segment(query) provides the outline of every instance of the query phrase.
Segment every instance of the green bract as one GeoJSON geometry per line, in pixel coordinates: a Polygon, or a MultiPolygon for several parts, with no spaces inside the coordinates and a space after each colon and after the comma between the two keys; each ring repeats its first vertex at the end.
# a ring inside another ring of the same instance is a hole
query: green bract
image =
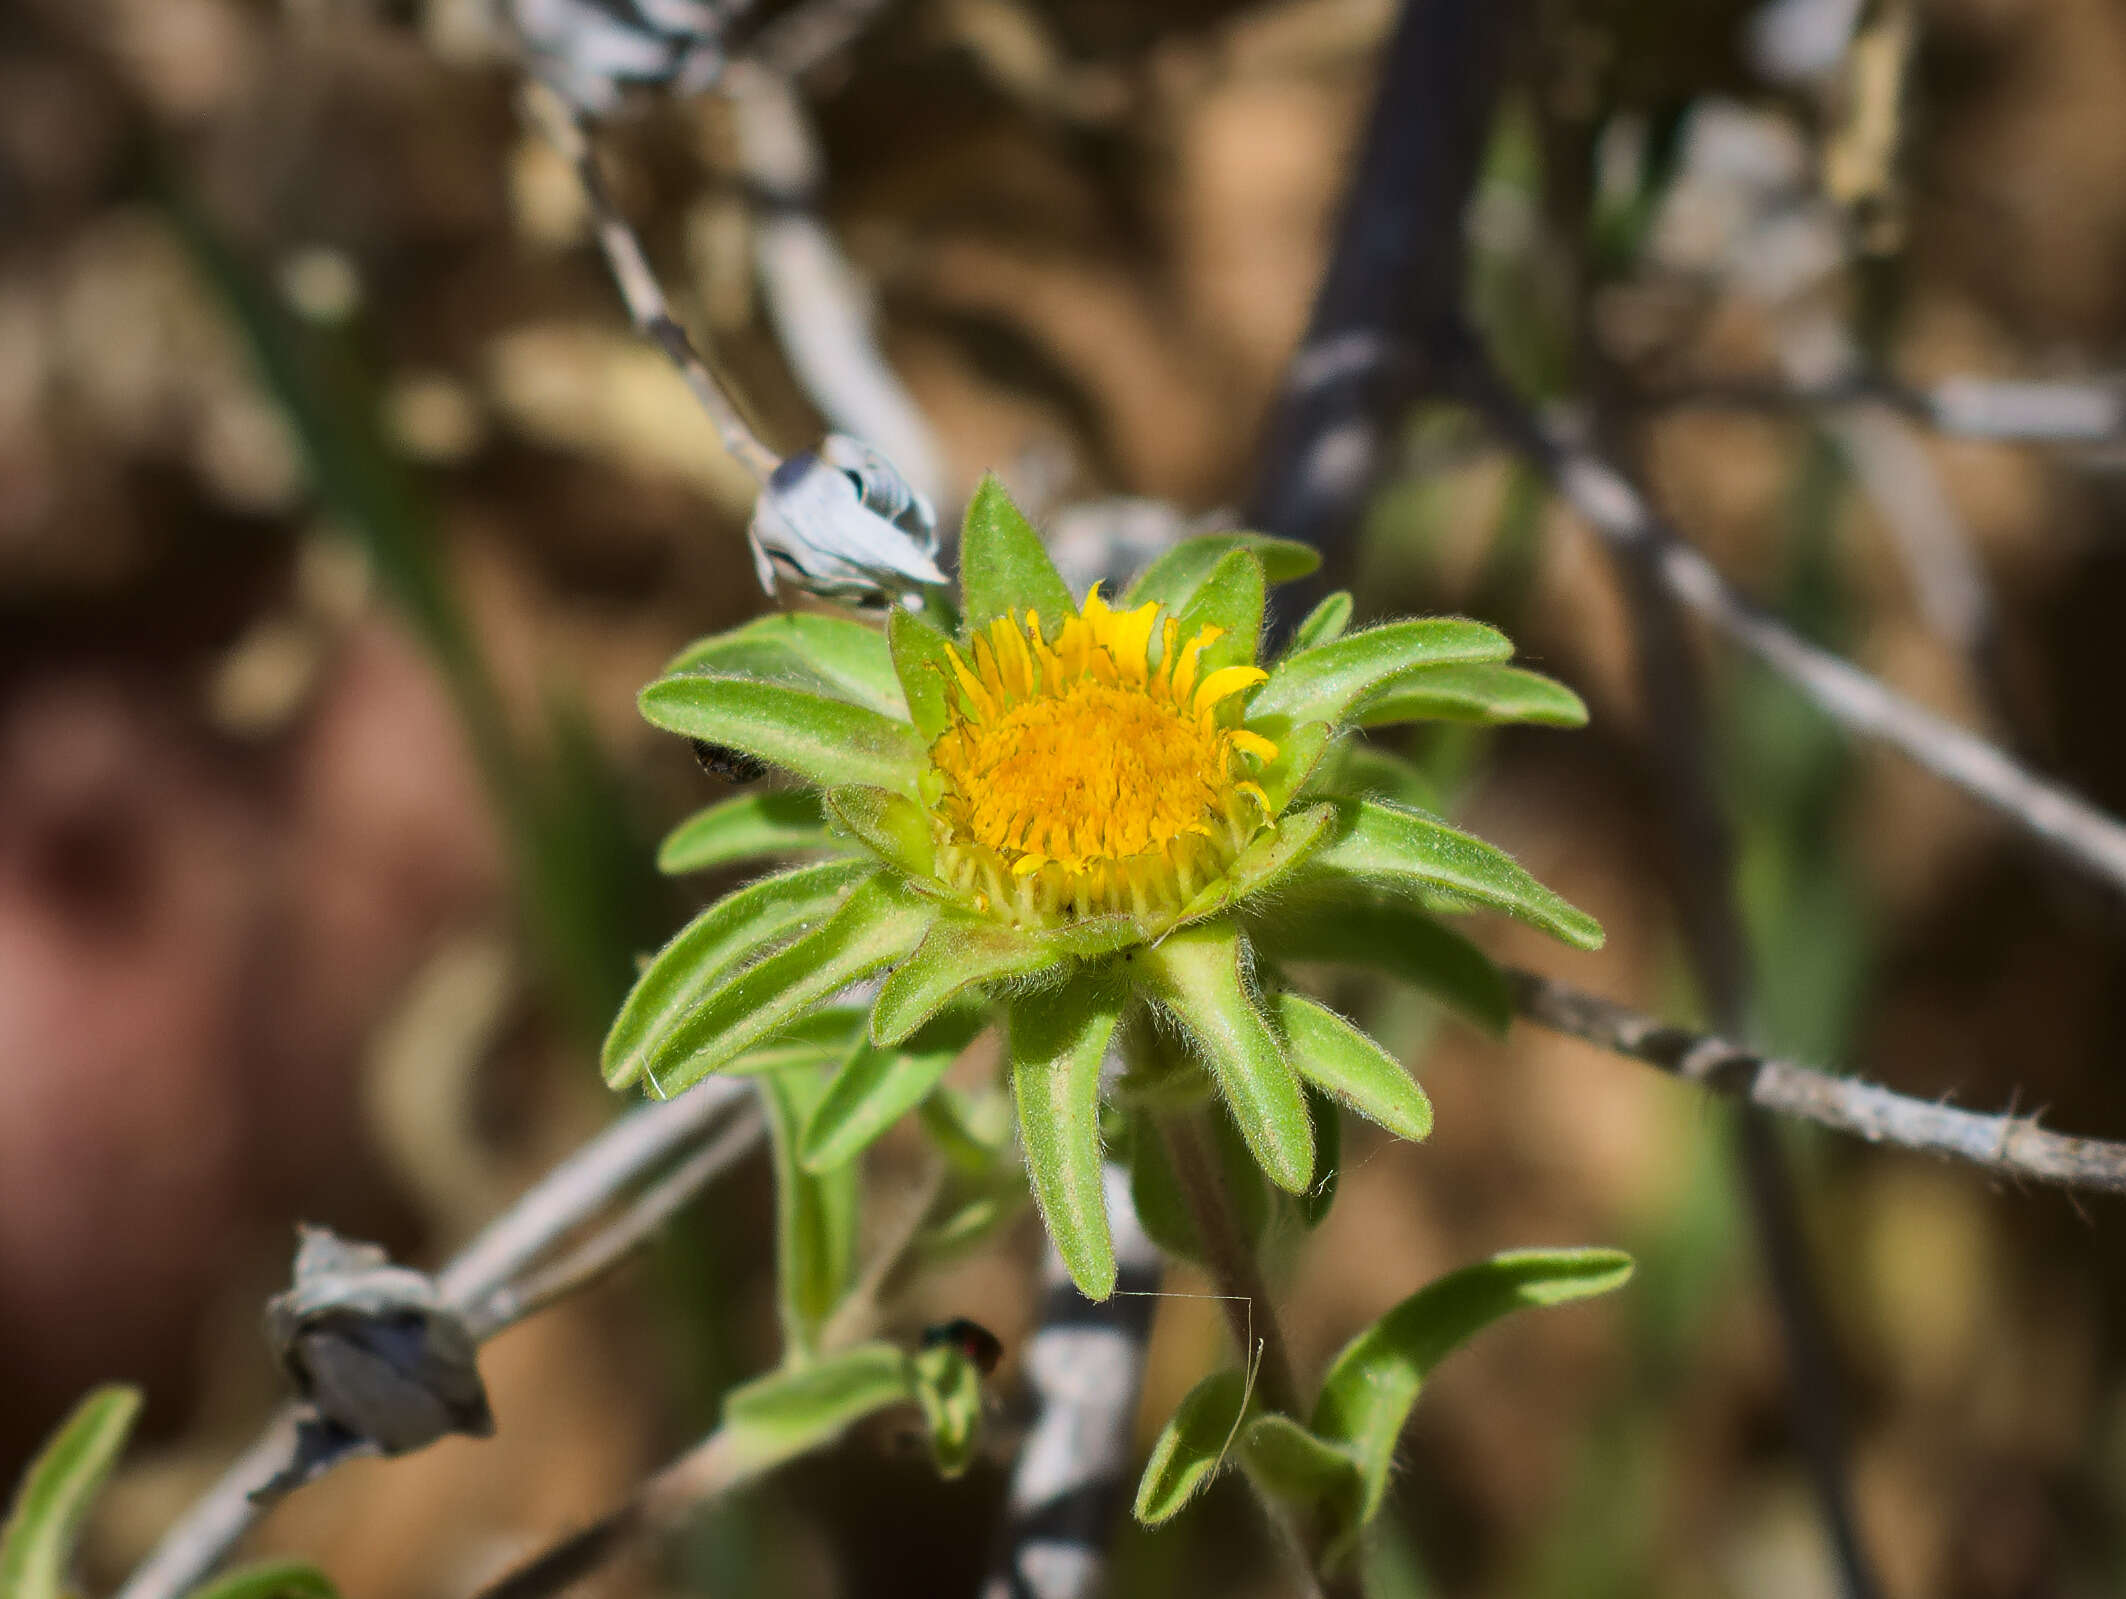
{"type": "Polygon", "coordinates": [[[1584,949],[1600,945],[1601,929],[1495,849],[1408,802],[1421,789],[1392,757],[1360,748],[1354,730],[1422,718],[1569,723],[1584,715],[1570,691],[1506,664],[1509,641],[1481,623],[1434,617],[1346,632],[1348,597],[1318,606],[1281,659],[1258,664],[1266,585],[1310,570],[1312,554],[1288,542],[1230,533],[1179,544],[1138,578],[1117,610],[1099,592],[1073,597],[1025,520],[992,479],[974,497],[962,536],[961,625],[951,637],[904,609],[885,627],[814,615],[774,615],[694,644],[640,698],[653,724],[782,767],[806,790],[727,801],[682,826],[664,852],[677,871],[774,856],[826,856],[750,885],[706,910],[648,965],[606,1043],[607,1081],[669,1095],[716,1071],[833,1071],[776,1097],[784,1157],[820,1173],[849,1162],[899,1114],[933,1094],[953,1052],[989,1019],[1001,1021],[1030,1185],[1058,1249],[1085,1293],[1103,1298],[1116,1274],[1102,1192],[1101,1064],[1118,1037],[1134,1046],[1127,1105],[1170,1105],[1216,1091],[1259,1169],[1282,1190],[1307,1194],[1317,1174],[1314,1098],[1326,1095],[1408,1138],[1429,1130],[1430,1105],[1399,1064],[1344,1019],[1287,989],[1286,962],[1360,961],[1422,984],[1487,1026],[1504,1024],[1505,989],[1481,953],[1426,913],[1436,906],[1501,910],[1584,949]],[[845,989],[880,978],[864,1039],[813,1022],[845,989]]]}

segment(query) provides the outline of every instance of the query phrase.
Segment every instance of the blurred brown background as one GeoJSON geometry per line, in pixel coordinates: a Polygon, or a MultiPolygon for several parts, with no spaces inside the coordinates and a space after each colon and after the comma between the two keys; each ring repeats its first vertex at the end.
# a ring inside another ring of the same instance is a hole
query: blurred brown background
{"type": "MultiPolygon", "coordinates": [[[[29,0],[0,14],[0,1411],[0,1477],[92,1381],[146,1383],[147,1431],[98,1519],[94,1573],[118,1574],[245,1438],[279,1390],[254,1322],[303,1218],[433,1261],[610,1113],[591,1053],[632,960],[716,884],[654,882],[653,839],[716,786],[634,716],[633,691],[685,639],[761,607],[741,538],[749,488],[657,357],[628,335],[566,167],[517,125],[509,71],[468,0],[29,0]]],[[[994,467],[1036,512],[1123,491],[1205,509],[1243,496],[1261,416],[1308,311],[1391,6],[1384,0],[907,0],[806,81],[827,159],[826,216],[876,293],[886,351],[940,434],[957,494],[994,467]]],[[[1478,308],[1519,378],[1558,393],[1596,364],[1631,388],[1779,382],[1796,306],[1818,310],[1899,380],[2101,372],[2126,336],[2126,7],[2115,0],[1928,0],[1915,8],[1887,144],[1870,136],[1862,72],[1769,88],[1744,55],[1746,8],[1691,0],[1546,0],[1522,49],[1475,205],[1478,308]],[[1788,208],[1827,226],[1837,258],[1774,295],[1732,268],[1754,214],[1703,142],[1721,127],[1788,208]]],[[[1515,1244],[1617,1242],[1643,1262],[1628,1294],[1495,1333],[1446,1369],[1419,1409],[1394,1501],[1404,1593],[1799,1596],[1833,1591],[1788,1427],[1776,1334],[1728,1173],[1727,1113],[1637,1067],[1525,1029],[1502,1048],[1385,994],[1372,1012],[1433,1093],[1439,1130],[1420,1148],[1349,1137],[1341,1203],[1290,1263],[1290,1324],[1310,1363],[1433,1271],[1515,1244]]],[[[1985,1598],[2126,1591],[2126,1260],[2118,1206],[2005,1190],[1935,1164],[1797,1136],[1808,1222],[1848,1369],[1860,1516],[1893,1595],[1985,1598]]],[[[2126,1136],[2126,915],[1898,757],[1846,744],[1775,681],[1711,648],[1719,767],[1737,819],[1764,1043],[1975,1108],[2042,1107],[2053,1127],[2126,1136]]],[[[1736,581],[1906,692],[1980,726],[2113,811],[2126,810],[2126,456],[1926,440],[1994,601],[1999,643],[1978,670],[1929,624],[1875,502],[1807,410],[1627,406],[1622,435],[1668,509],[1736,581]]],[[[1492,948],[1649,1008],[1690,1015],[1618,596],[1600,549],[1458,415],[1422,414],[1366,527],[1360,607],[1485,614],[1592,704],[1586,733],[1432,734],[1416,746],[1463,817],[1604,920],[1609,949],[1579,957],[1485,926],[1492,948]]],[[[316,1556],[358,1599],[442,1599],[598,1509],[705,1425],[720,1387],[773,1357],[764,1176],[753,1169],[716,1187],[654,1259],[487,1351],[500,1436],[350,1469],[272,1518],[265,1546],[316,1556]]],[[[973,1592],[1002,1467],[941,1487],[890,1438],[865,1437],[742,1500],[665,1563],[614,1574],[608,1592],[900,1595],[973,1592]]],[[[760,313],[729,114],[714,97],[623,117],[602,140],[612,182],[675,292],[785,450],[820,431],[760,313]]],[[[1123,1536],[1117,1594],[1279,1593],[1274,1551],[1230,1483],[1168,1534],[1123,1536]]],[[[1023,1335],[1035,1241],[1025,1232],[903,1307],[909,1322],[975,1308],[1011,1342],[1023,1335]]],[[[1161,1315],[1144,1415],[1153,1428],[1220,1347],[1215,1316],[1179,1300],[1161,1315]]]]}

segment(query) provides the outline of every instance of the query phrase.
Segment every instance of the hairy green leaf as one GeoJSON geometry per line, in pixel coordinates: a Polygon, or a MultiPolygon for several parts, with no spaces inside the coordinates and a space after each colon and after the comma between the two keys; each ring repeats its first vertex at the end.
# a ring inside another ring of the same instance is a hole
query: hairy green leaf
{"type": "Polygon", "coordinates": [[[609,1030],[601,1053],[602,1072],[608,1085],[619,1089],[643,1075],[651,1058],[701,999],[748,957],[828,917],[875,867],[870,861],[833,860],[794,869],[744,887],[705,909],[665,945],[641,973],[609,1030]]]}
{"type": "Polygon", "coordinates": [[[898,718],[908,715],[908,706],[895,673],[885,634],[877,625],[842,617],[800,612],[779,612],[761,616],[735,629],[696,641],[664,668],[664,677],[692,673],[777,679],[805,688],[823,686],[826,693],[898,718]]]}
{"type": "Polygon", "coordinates": [[[1309,886],[1356,880],[1383,888],[1442,891],[1470,904],[1503,911],[1581,949],[1600,949],[1604,938],[1599,923],[1548,889],[1498,848],[1423,815],[1372,800],[1338,801],[1337,830],[1304,864],[1297,880],[1309,886]]]}
{"type": "Polygon", "coordinates": [[[1242,970],[1242,945],[1230,923],[1214,922],[1181,929],[1142,953],[1154,993],[1176,1017],[1219,1084],[1234,1119],[1267,1176],[1287,1192],[1302,1193],[1312,1178],[1314,1152],[1311,1124],[1301,1086],[1275,1034],[1258,1009],[1242,970]]]}
{"type": "Polygon", "coordinates": [[[933,1458],[940,1475],[948,1480],[962,1475],[973,1461],[983,1408],[982,1373],[962,1350],[948,1345],[937,1345],[920,1350],[912,1359],[915,1395],[925,1420],[933,1458]]]}
{"type": "Polygon", "coordinates": [[[891,973],[880,990],[872,1016],[872,1039],[883,1045],[896,1044],[969,989],[1042,972],[1058,965],[1054,951],[1039,939],[990,918],[947,912],[939,917],[916,950],[891,973]]]}
{"type": "Polygon", "coordinates": [[[1420,665],[1503,660],[1513,648],[1504,635],[1481,623],[1455,618],[1423,618],[1379,625],[1281,658],[1249,704],[1249,720],[1283,715],[1296,725],[1314,721],[1341,722],[1359,701],[1385,683],[1420,665]]]}
{"type": "Polygon", "coordinates": [[[819,1067],[774,1072],[759,1079],[761,1097],[768,1114],[777,1196],[777,1272],[787,1354],[808,1357],[816,1351],[818,1331],[840,1303],[852,1281],[855,1256],[859,1171],[853,1164],[822,1171],[807,1168],[797,1157],[804,1130],[826,1094],[830,1073],[819,1067]]]}
{"type": "Polygon", "coordinates": [[[925,1100],[957,1057],[989,1023],[985,1012],[972,1007],[946,1012],[898,1047],[887,1048],[866,1042],[840,1068],[806,1126],[799,1156],[808,1169],[822,1171],[849,1164],[906,1112],[925,1100]]]}
{"type": "Polygon", "coordinates": [[[1490,663],[1422,668],[1394,680],[1364,699],[1354,719],[1366,728],[1428,719],[1490,724],[1529,723],[1568,728],[1584,726],[1589,716],[1584,702],[1569,687],[1540,674],[1514,666],[1490,663]]]}
{"type": "Polygon", "coordinates": [[[913,792],[927,749],[911,724],[877,710],[763,679],[688,674],[657,679],[642,691],[638,701],[645,719],[665,730],[745,752],[818,785],[857,784],[913,792]]]}
{"type": "Polygon", "coordinates": [[[1324,597],[1295,628],[1286,653],[1297,653],[1329,642],[1341,636],[1347,630],[1353,611],[1353,598],[1349,591],[1338,590],[1324,597]]]}
{"type": "Polygon", "coordinates": [[[202,1587],[191,1590],[188,1599],[338,1599],[337,1590],[328,1577],[314,1565],[296,1560],[256,1564],[229,1574],[202,1587]]]}
{"type": "Polygon", "coordinates": [[[1274,811],[1281,811],[1296,794],[1306,787],[1330,748],[1335,735],[1333,727],[1321,721],[1295,726],[1282,716],[1263,722],[1250,722],[1249,726],[1274,740],[1280,753],[1257,774],[1257,781],[1274,811]]]}
{"type": "Polygon", "coordinates": [[[1147,566],[1128,587],[1118,605],[1129,609],[1154,600],[1176,614],[1186,607],[1213,568],[1233,549],[1247,549],[1262,563],[1267,582],[1273,585],[1304,577],[1320,567],[1320,554],[1309,545],[1260,533],[1230,532],[1195,536],[1178,542],[1147,566]]]}
{"type": "Polygon", "coordinates": [[[920,940],[936,913],[936,906],[882,874],[860,884],[828,921],[751,965],[727,975],[689,1011],[649,1044],[644,1068],[657,1091],[667,1095],[684,1088],[784,1030],[812,1008],[854,982],[870,976],[906,955],[920,940]]]}
{"type": "Polygon", "coordinates": [[[724,1399],[722,1426],[745,1469],[754,1474],[834,1442],[850,1425],[880,1411],[915,1400],[911,1362],[901,1349],[881,1341],[849,1348],[803,1365],[777,1371],[730,1391],[724,1399]]]}
{"type": "Polygon", "coordinates": [[[1325,1378],[1313,1414],[1311,1432],[1350,1451],[1359,1464],[1365,1487],[1358,1518],[1368,1521],[1379,1509],[1397,1440],[1426,1376],[1447,1354],[1490,1323],[1521,1307],[1554,1305],[1612,1291],[1629,1279],[1631,1258],[1616,1250],[1588,1248],[1508,1252],[1442,1277],[1398,1304],[1345,1347],[1325,1378]]]}
{"type": "Polygon", "coordinates": [[[1435,784],[1414,762],[1360,738],[1345,739],[1330,757],[1318,764],[1306,785],[1309,796],[1374,797],[1435,817],[1440,805],[1435,784]]]}
{"type": "Polygon", "coordinates": [[[1216,626],[1223,634],[1204,648],[1197,657],[1198,681],[1213,671],[1231,665],[1253,665],[1258,649],[1264,614],[1266,581],[1261,560],[1246,547],[1229,550],[1210,570],[1177,617],[1177,645],[1184,645],[1201,627],[1216,626]]]}
{"type": "Polygon", "coordinates": [[[1037,610],[1045,629],[1052,629],[1078,608],[1048,556],[1038,533],[1012,501],[993,473],[984,477],[966,511],[961,544],[961,566],[963,626],[969,636],[986,627],[993,619],[1029,609],[1037,610]]]}
{"type": "Polygon", "coordinates": [[[831,1005],[811,1012],[770,1039],[752,1047],[721,1069],[730,1076],[749,1076],[802,1067],[840,1067],[854,1054],[864,1039],[868,1012],[861,1006],[831,1005]]]}
{"type": "Polygon", "coordinates": [[[739,795],[700,810],[673,829],[658,849],[657,867],[665,875],[680,875],[759,859],[846,848],[827,832],[820,796],[814,790],[753,792],[739,795]]]}
{"type": "Polygon", "coordinates": [[[1432,1109],[1428,1097],[1402,1066],[1374,1040],[1337,1014],[1297,994],[1285,993],[1277,996],[1278,1016],[1286,1036],[1289,1058],[1302,1077],[1401,1138],[1421,1142],[1432,1129],[1432,1109]]]}
{"type": "Polygon", "coordinates": [[[902,689],[912,723],[925,741],[934,742],[950,725],[948,686],[953,680],[946,637],[910,611],[895,606],[889,618],[887,634],[893,667],[902,689]]]}
{"type": "Polygon", "coordinates": [[[1113,1291],[1116,1269],[1103,1184],[1099,1110],[1099,1083],[1102,1058],[1120,1012],[1120,996],[1094,972],[1080,970],[1059,990],[1022,998],[1010,1010],[1007,1044],[1022,1147],[1030,1183],[1050,1237],[1079,1290],[1092,1300],[1103,1300],[1113,1291]]]}
{"type": "Polygon", "coordinates": [[[137,1388],[113,1385],[95,1389],[79,1403],[26,1470],[4,1525],[0,1523],[0,1594],[9,1599],[61,1599],[83,1521],[123,1449],[143,1400],[137,1388]]]}
{"type": "Polygon", "coordinates": [[[1137,1521],[1148,1526],[1158,1526],[1176,1515],[1222,1466],[1238,1438],[1252,1399],[1247,1373],[1227,1369],[1203,1378],[1184,1398],[1160,1434],[1141,1477],[1133,1507],[1137,1521]]]}
{"type": "Polygon", "coordinates": [[[1327,1504],[1344,1508],[1346,1514],[1363,1500],[1363,1481],[1357,1461],[1350,1452],[1315,1435],[1290,1418],[1272,1411],[1254,1416],[1242,1430],[1239,1441],[1239,1457],[1251,1480],[1272,1497],[1301,1508],[1327,1504]]]}
{"type": "Polygon", "coordinates": [[[925,812],[913,799],[890,790],[865,786],[844,786],[827,791],[825,808],[865,846],[908,877],[930,878],[935,865],[935,844],[925,812]]]}
{"type": "Polygon", "coordinates": [[[1513,998],[1503,976],[1476,945],[1408,902],[1369,893],[1285,898],[1250,921],[1250,935],[1258,947],[1281,962],[1332,962],[1370,967],[1426,991],[1490,1033],[1503,1036],[1513,1017],[1513,998]]]}

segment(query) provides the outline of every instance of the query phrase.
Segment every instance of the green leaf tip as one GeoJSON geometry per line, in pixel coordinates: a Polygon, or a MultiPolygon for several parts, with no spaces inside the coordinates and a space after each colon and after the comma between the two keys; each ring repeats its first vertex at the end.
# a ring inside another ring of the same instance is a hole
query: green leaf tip
{"type": "Polygon", "coordinates": [[[963,526],[960,557],[963,626],[970,635],[996,618],[1032,609],[1050,626],[1076,612],[1076,604],[1046,552],[1038,532],[1014,504],[998,478],[991,473],[983,478],[968,506],[963,526]]]}
{"type": "Polygon", "coordinates": [[[96,1497],[123,1450],[143,1401],[138,1388],[113,1385],[96,1389],[81,1400],[25,1471],[4,1524],[0,1524],[0,1594],[9,1599],[62,1599],[81,1528],[96,1497]]]}
{"type": "Polygon", "coordinates": [[[1007,1039],[1011,1083],[1028,1177],[1047,1232],[1077,1287],[1089,1300],[1103,1300],[1113,1291],[1117,1270],[1108,1218],[1099,1117],[1100,1067],[1120,1012],[1120,997],[1093,973],[1079,972],[1059,991],[1025,998],[1011,1006],[1007,1039]]]}
{"type": "Polygon", "coordinates": [[[1162,1430],[1141,1476],[1132,1510],[1139,1523],[1154,1527],[1171,1519],[1211,1480],[1237,1441],[1251,1403],[1251,1386],[1247,1372],[1227,1369],[1205,1377],[1187,1394],[1162,1430]]]}

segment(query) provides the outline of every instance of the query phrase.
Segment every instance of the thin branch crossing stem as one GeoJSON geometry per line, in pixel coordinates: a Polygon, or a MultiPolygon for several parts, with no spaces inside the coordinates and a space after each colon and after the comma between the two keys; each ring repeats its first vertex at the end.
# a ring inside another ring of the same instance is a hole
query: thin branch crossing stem
{"type": "Polygon", "coordinates": [[[1508,968],[1518,1013],[1529,1022],[1647,1064],[1714,1093],[1876,1143],[1966,1162],[2010,1182],[2047,1184],[2087,1192],[2126,1194],[2126,1143],[2054,1133],[2037,1125],[2036,1117],[1966,1111],[1753,1051],[1716,1035],[1680,1028],[1540,974],[1508,968]]]}

